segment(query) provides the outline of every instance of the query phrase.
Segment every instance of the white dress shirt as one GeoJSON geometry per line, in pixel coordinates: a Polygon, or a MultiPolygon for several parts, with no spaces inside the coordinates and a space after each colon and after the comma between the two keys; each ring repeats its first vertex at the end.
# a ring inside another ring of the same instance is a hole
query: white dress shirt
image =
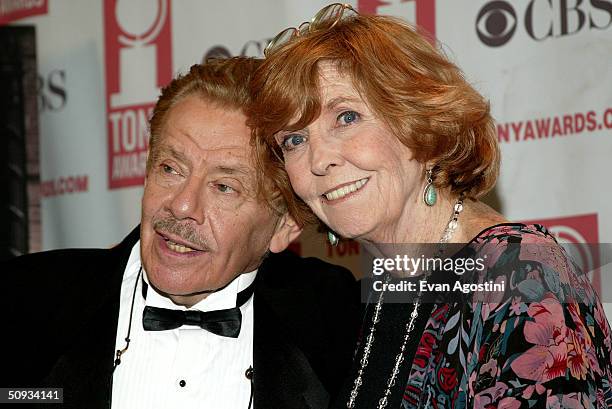
{"type": "MultiPolygon", "coordinates": [[[[205,408],[209,409],[226,408],[248,408],[251,391],[250,380],[246,378],[245,372],[253,362],[253,297],[240,307],[242,315],[242,323],[239,338],[230,338],[213,334],[196,326],[184,326],[174,330],[156,331],[144,331],[142,323],[142,316],[145,305],[179,310],[188,310],[158,293],[150,284],[144,300],[142,294],[142,279],[136,280],[141,266],[140,255],[140,242],[136,242],[131,252],[123,277],[115,350],[124,349],[130,318],[130,309],[135,288],[134,306],[129,349],[121,356],[121,363],[114,371],[112,394],[112,409],[205,408]]],[[[210,295],[192,307],[191,310],[207,311],[231,308],[236,306],[237,293],[250,285],[255,278],[257,270],[239,276],[226,287],[210,295]]],[[[143,268],[143,279],[149,283],[143,268]]]]}

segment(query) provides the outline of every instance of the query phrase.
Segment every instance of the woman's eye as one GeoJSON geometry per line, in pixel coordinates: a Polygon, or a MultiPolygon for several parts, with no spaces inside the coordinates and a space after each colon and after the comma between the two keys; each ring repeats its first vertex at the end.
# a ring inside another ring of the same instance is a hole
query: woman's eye
{"type": "Polygon", "coordinates": [[[294,149],[305,142],[305,136],[298,134],[289,134],[284,137],[282,141],[281,147],[285,150],[290,150],[294,149]]]}
{"type": "Polygon", "coordinates": [[[337,119],[341,126],[342,125],[348,125],[355,122],[359,119],[359,115],[357,112],[353,111],[345,111],[338,116],[337,119]]]}

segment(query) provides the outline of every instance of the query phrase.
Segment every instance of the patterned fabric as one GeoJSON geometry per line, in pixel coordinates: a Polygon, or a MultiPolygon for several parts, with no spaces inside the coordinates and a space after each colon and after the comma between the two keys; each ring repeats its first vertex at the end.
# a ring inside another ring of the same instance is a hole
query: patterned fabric
{"type": "Polygon", "coordinates": [[[475,300],[473,293],[461,302],[435,304],[414,356],[401,408],[612,408],[612,351],[611,330],[600,302],[588,280],[544,227],[538,225],[502,224],[487,229],[468,244],[466,250],[476,257],[486,256],[485,269],[477,278],[478,282],[505,282],[505,292],[494,293],[487,299],[475,300]]]}

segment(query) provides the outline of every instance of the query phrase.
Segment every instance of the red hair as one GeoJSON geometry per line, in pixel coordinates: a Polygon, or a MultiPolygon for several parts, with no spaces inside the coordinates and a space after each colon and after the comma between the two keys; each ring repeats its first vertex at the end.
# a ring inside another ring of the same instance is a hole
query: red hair
{"type": "Polygon", "coordinates": [[[499,153],[494,124],[487,101],[465,80],[461,71],[430,43],[427,37],[402,20],[386,16],[357,15],[340,21],[332,28],[315,30],[290,41],[270,53],[258,69],[251,83],[254,100],[248,112],[249,122],[254,131],[258,162],[267,176],[275,181],[298,222],[307,223],[314,220],[312,213],[290,189],[289,181],[279,157],[274,134],[281,130],[297,130],[306,127],[319,116],[321,109],[321,91],[319,85],[319,66],[322,61],[332,62],[340,72],[348,76],[365,102],[398,139],[412,151],[415,159],[422,163],[434,163],[434,184],[440,188],[450,187],[452,192],[476,198],[484,194],[494,186],[499,170],[499,153]]]}
{"type": "MultiPolygon", "coordinates": [[[[249,83],[261,60],[245,57],[235,57],[224,59],[212,59],[203,64],[194,64],[186,75],[180,75],[164,88],[154,108],[150,124],[149,156],[147,162],[147,173],[154,162],[164,123],[170,109],[187,96],[198,96],[220,107],[245,113],[246,108],[251,102],[249,83]]],[[[263,175],[258,174],[256,178],[258,185],[258,196],[269,204],[273,204],[272,208],[281,214],[287,209],[277,186],[272,185],[269,180],[263,180],[263,175]]]]}

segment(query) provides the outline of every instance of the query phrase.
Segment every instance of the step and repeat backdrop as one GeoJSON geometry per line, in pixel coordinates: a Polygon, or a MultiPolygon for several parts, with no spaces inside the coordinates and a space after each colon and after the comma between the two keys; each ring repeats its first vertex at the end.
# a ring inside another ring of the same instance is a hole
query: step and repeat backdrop
{"type": "MultiPolygon", "coordinates": [[[[138,223],[148,139],[148,118],[161,88],[177,74],[210,56],[237,55],[260,56],[269,38],[282,29],[309,19],[328,2],[312,0],[0,0],[0,24],[36,26],[39,69],[39,111],[41,188],[42,249],[112,246],[138,223]]],[[[396,15],[425,28],[439,39],[447,55],[464,70],[468,79],[490,100],[503,156],[501,175],[497,188],[486,199],[513,221],[537,221],[547,226],[562,241],[572,243],[612,243],[612,0],[359,0],[350,2],[359,12],[396,15]]],[[[358,261],[363,251],[357,243],[344,242],[332,249],[316,232],[307,232],[293,247],[304,255],[316,255],[350,267],[360,275],[358,261]]],[[[606,302],[612,298],[612,277],[604,273],[591,277],[606,302]]],[[[589,254],[578,260],[589,271],[597,264],[589,254]]]]}

